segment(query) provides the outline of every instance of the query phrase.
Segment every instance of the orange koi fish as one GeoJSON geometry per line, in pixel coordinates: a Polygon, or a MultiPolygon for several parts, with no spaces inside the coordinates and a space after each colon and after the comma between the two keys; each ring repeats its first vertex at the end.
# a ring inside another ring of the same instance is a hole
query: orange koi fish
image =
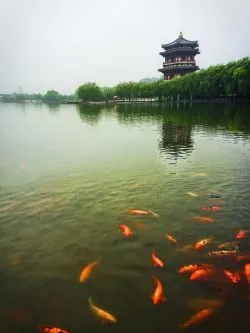
{"type": "Polygon", "coordinates": [[[165,235],[165,236],[167,239],[168,240],[173,243],[175,244],[179,244],[179,243],[175,238],[168,234],[165,235]]]}
{"type": "Polygon", "coordinates": [[[212,251],[208,253],[209,256],[222,257],[229,256],[233,256],[238,252],[235,250],[222,250],[220,251],[212,251]]]}
{"type": "Polygon", "coordinates": [[[64,329],[54,327],[50,326],[42,326],[44,327],[40,327],[40,331],[43,333],[68,333],[70,332],[64,329]]]}
{"type": "Polygon", "coordinates": [[[198,298],[191,298],[188,302],[188,307],[195,311],[199,311],[205,307],[206,308],[217,309],[221,307],[224,303],[223,301],[214,299],[198,298]]]}
{"type": "Polygon", "coordinates": [[[197,265],[186,265],[188,266],[184,266],[180,268],[178,272],[181,274],[191,272],[193,272],[199,269],[199,266],[197,265]]]}
{"type": "Polygon", "coordinates": [[[192,216],[191,218],[195,221],[205,223],[211,223],[215,222],[215,219],[210,217],[200,216],[192,216]]]}
{"type": "Polygon", "coordinates": [[[155,251],[156,250],[153,250],[152,255],[152,260],[155,266],[164,267],[164,264],[162,260],[156,256],[155,251]]]}
{"type": "Polygon", "coordinates": [[[213,206],[209,206],[200,208],[201,211],[221,211],[223,208],[220,206],[215,205],[213,206]]]}
{"type": "Polygon", "coordinates": [[[247,236],[247,232],[245,230],[241,230],[237,233],[236,237],[238,240],[245,239],[247,236]]]}
{"type": "Polygon", "coordinates": [[[156,287],[152,296],[152,301],[154,305],[158,305],[157,304],[166,300],[165,295],[164,297],[164,292],[163,287],[161,283],[157,278],[158,277],[152,276],[152,278],[156,284],[156,287]]]}
{"type": "Polygon", "coordinates": [[[233,283],[238,284],[240,282],[240,278],[241,278],[240,272],[234,273],[229,272],[231,271],[225,270],[224,269],[224,273],[228,280],[233,283]]]}
{"type": "Polygon", "coordinates": [[[149,215],[149,212],[141,210],[131,209],[133,210],[128,210],[129,213],[137,215],[149,215]]]}
{"type": "Polygon", "coordinates": [[[207,279],[212,272],[212,270],[208,268],[207,269],[203,268],[197,270],[192,273],[189,279],[191,280],[189,281],[194,281],[207,280],[207,279]]]}
{"type": "Polygon", "coordinates": [[[128,237],[132,236],[133,234],[132,230],[126,225],[122,224],[120,224],[119,227],[121,229],[123,236],[128,237]]]}
{"type": "Polygon", "coordinates": [[[90,299],[88,299],[90,307],[92,311],[96,316],[105,321],[115,323],[117,322],[117,319],[111,314],[104,310],[99,308],[93,304],[91,297],[88,298],[90,299]]]}
{"type": "Polygon", "coordinates": [[[197,324],[201,322],[206,319],[212,315],[213,311],[211,308],[207,308],[207,309],[202,310],[196,314],[191,317],[187,322],[181,325],[180,324],[180,328],[185,328],[195,324],[197,324]]]}
{"type": "Polygon", "coordinates": [[[244,269],[244,274],[246,279],[249,285],[250,283],[250,262],[249,264],[245,264],[244,269]]]}
{"type": "Polygon", "coordinates": [[[199,250],[209,244],[212,240],[212,238],[206,238],[208,239],[204,239],[199,241],[195,244],[195,249],[198,250],[199,250]]]}
{"type": "Polygon", "coordinates": [[[100,260],[99,258],[99,260],[92,262],[86,265],[83,269],[80,275],[79,281],[81,282],[79,283],[83,283],[86,279],[88,279],[94,267],[98,264],[99,264],[100,260]]]}
{"type": "Polygon", "coordinates": [[[240,255],[236,257],[236,261],[250,261],[250,254],[246,254],[244,255],[240,255]]]}

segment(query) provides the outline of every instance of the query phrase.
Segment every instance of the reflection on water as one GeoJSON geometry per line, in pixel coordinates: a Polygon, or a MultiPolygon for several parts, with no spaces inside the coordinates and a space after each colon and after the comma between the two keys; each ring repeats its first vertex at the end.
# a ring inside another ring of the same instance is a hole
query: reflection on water
{"type": "Polygon", "coordinates": [[[78,104],[77,107],[77,111],[82,121],[87,123],[91,125],[95,125],[96,124],[100,121],[103,109],[104,108],[97,105],[86,106],[84,105],[78,104]]]}
{"type": "MultiPolygon", "coordinates": [[[[117,105],[113,107],[62,105],[54,109],[43,104],[39,106],[31,105],[0,104],[1,121],[4,126],[3,138],[0,142],[0,179],[0,333],[37,333],[39,324],[67,328],[71,333],[92,332],[139,332],[150,333],[158,331],[179,332],[178,327],[203,307],[216,306],[215,314],[204,323],[190,328],[189,332],[222,333],[247,332],[250,326],[249,307],[250,290],[244,275],[240,284],[232,284],[224,277],[223,268],[233,273],[243,271],[245,261],[236,261],[233,257],[223,258],[208,257],[207,252],[218,250],[218,245],[235,241],[237,231],[250,229],[250,109],[246,106],[180,105],[179,108],[153,105],[117,105]],[[216,273],[210,282],[190,281],[188,275],[180,275],[178,271],[182,266],[205,263],[213,265],[216,273]],[[112,326],[101,324],[89,309],[88,299],[91,295],[94,304],[112,313],[118,318],[118,323],[112,326]],[[151,298],[154,286],[153,274],[162,282],[167,300],[156,306],[152,304],[151,298]],[[83,267],[101,257],[101,261],[86,282],[79,284],[79,276],[83,267]],[[134,216],[127,213],[127,209],[149,210],[158,213],[160,217],[156,218],[151,215],[134,216]],[[165,264],[164,268],[152,266],[151,257],[153,248],[165,264]],[[128,240],[122,236],[118,224],[125,224],[135,233],[128,240]],[[194,244],[204,238],[214,239],[200,251],[194,250],[194,244]],[[221,206],[221,211],[200,211],[202,207],[221,206]],[[165,238],[166,233],[173,236],[179,243],[171,243],[165,238]],[[208,217],[214,223],[201,223],[203,219],[196,216],[208,217]]],[[[242,256],[250,254],[249,237],[240,241],[238,252],[242,256]]]]}
{"type": "Polygon", "coordinates": [[[192,135],[192,128],[189,126],[185,126],[171,122],[163,122],[162,129],[162,139],[160,145],[161,154],[166,155],[166,158],[171,160],[171,163],[177,162],[178,158],[185,158],[192,153],[193,147],[193,143],[191,135],[192,135]]]}

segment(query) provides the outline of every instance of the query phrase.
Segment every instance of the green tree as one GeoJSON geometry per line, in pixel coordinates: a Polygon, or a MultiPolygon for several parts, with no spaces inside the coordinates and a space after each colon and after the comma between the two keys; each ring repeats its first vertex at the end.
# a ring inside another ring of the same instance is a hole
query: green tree
{"type": "Polygon", "coordinates": [[[61,100],[61,96],[60,96],[59,92],[58,92],[54,90],[49,90],[42,98],[43,101],[48,102],[59,102],[61,100]]]}
{"type": "Polygon", "coordinates": [[[89,82],[82,85],[76,90],[76,94],[78,98],[84,102],[91,101],[98,101],[100,100],[102,96],[102,92],[99,86],[96,85],[96,83],[93,83],[89,82]]]}

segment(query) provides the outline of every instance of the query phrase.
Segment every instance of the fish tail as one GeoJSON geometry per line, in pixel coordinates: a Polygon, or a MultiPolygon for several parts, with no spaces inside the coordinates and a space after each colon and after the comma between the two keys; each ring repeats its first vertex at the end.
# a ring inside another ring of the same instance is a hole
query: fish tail
{"type": "Polygon", "coordinates": [[[149,213],[153,216],[159,218],[160,217],[159,214],[157,214],[152,211],[148,210],[149,213]]]}
{"type": "Polygon", "coordinates": [[[93,305],[92,300],[91,296],[90,298],[89,296],[88,301],[90,306],[92,306],[93,305]]]}

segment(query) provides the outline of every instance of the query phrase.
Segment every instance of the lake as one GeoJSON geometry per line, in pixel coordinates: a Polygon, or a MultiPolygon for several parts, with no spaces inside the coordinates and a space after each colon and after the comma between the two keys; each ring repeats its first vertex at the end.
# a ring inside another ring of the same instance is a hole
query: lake
{"type": "Polygon", "coordinates": [[[39,332],[38,325],[48,325],[68,329],[70,333],[93,332],[97,333],[108,332],[131,333],[180,332],[179,326],[200,310],[210,307],[208,299],[216,300],[222,303],[205,322],[186,328],[187,332],[218,333],[247,333],[250,327],[250,287],[242,274],[239,284],[230,283],[222,271],[242,272],[247,261],[236,261],[237,256],[250,253],[250,107],[241,105],[175,105],[171,106],[135,105],[96,106],[28,104],[8,104],[0,103],[1,134],[0,159],[0,333],[28,333],[39,332]],[[212,264],[213,276],[205,281],[189,281],[190,274],[181,274],[177,271],[186,264],[212,264]],[[249,232],[246,239],[239,240],[237,254],[224,257],[209,256],[208,252],[218,250],[218,245],[236,241],[236,235],[241,229],[249,232]],[[89,296],[95,305],[113,314],[119,321],[115,324],[101,322],[90,309],[88,301],[89,296]],[[155,285],[152,276],[156,276],[163,285],[166,301],[153,305],[151,298],[155,285]],[[88,263],[101,259],[84,283],[79,282],[80,273],[88,263]],[[153,249],[166,265],[162,268],[153,266],[151,257],[153,249]],[[133,235],[127,239],[120,233],[119,224],[124,224],[131,228],[133,235]],[[212,241],[198,252],[193,246],[197,241],[208,238],[212,241]],[[145,216],[129,214],[128,209],[133,209],[156,212],[158,217],[151,213],[145,216]],[[203,223],[191,218],[195,216],[208,217],[216,221],[212,223],[203,223]],[[222,211],[204,211],[199,209],[213,206],[220,207],[222,211]],[[177,240],[178,244],[167,240],[166,233],[177,240]]]}

